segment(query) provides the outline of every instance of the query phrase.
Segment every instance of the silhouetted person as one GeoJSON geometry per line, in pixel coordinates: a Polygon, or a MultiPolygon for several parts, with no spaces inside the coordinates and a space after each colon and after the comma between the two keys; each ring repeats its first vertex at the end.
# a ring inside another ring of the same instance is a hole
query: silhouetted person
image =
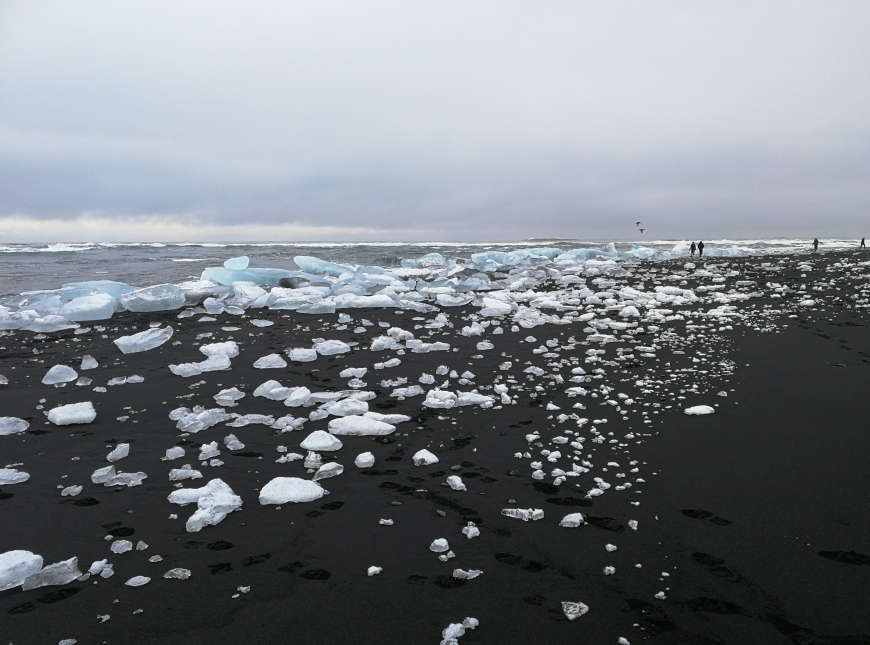
{"type": "Polygon", "coordinates": [[[699,254],[699,258],[702,257],[703,253],[704,247],[705,246],[703,241],[699,241],[697,246],[699,254]]]}
{"type": "Polygon", "coordinates": [[[813,244],[814,252],[817,252],[818,250],[819,242],[817,238],[814,238],[813,244]]]}
{"type": "Polygon", "coordinates": [[[866,248],[865,239],[863,236],[860,243],[860,248],[866,248]]]}
{"type": "Polygon", "coordinates": [[[691,243],[690,250],[691,256],[693,259],[696,251],[696,245],[694,241],[691,243]]]}

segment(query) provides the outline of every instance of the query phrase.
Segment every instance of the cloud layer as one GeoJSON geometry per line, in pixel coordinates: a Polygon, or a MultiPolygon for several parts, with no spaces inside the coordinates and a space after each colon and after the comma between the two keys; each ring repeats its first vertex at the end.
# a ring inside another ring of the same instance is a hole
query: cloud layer
{"type": "Polygon", "coordinates": [[[718,3],[429,3],[258,3],[244,6],[209,2],[83,3],[13,2],[0,5],[0,241],[39,241],[87,231],[93,240],[188,239],[198,231],[209,239],[511,240],[527,237],[627,238],[635,236],[634,221],[643,220],[654,237],[859,236],[870,204],[870,85],[864,62],[870,59],[870,5],[863,3],[738,2],[718,3]]]}

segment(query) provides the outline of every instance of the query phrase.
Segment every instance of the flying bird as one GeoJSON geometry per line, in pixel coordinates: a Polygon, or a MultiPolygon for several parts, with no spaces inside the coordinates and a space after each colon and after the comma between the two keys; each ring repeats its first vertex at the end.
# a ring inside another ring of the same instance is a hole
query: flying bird
{"type": "Polygon", "coordinates": [[[645,229],[641,228],[639,229],[641,233],[643,233],[645,229]]]}
{"type": "Polygon", "coordinates": [[[639,226],[641,223],[639,220],[637,223],[636,221],[636,225],[639,229],[639,226]]]}

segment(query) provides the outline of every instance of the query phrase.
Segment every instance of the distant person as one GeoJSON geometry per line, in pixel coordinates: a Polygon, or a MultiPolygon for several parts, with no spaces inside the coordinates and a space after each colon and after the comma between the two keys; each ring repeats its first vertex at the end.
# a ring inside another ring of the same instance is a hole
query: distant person
{"type": "Polygon", "coordinates": [[[699,241],[697,246],[699,255],[699,258],[702,257],[704,248],[705,246],[703,241],[699,241]]]}
{"type": "Polygon", "coordinates": [[[817,252],[818,250],[819,244],[819,240],[816,238],[814,238],[813,244],[814,252],[817,252]]]}
{"type": "Polygon", "coordinates": [[[866,248],[865,239],[863,236],[860,243],[860,248],[866,248]]]}
{"type": "Polygon", "coordinates": [[[696,245],[694,241],[691,243],[690,250],[691,256],[693,259],[696,251],[696,245]]]}

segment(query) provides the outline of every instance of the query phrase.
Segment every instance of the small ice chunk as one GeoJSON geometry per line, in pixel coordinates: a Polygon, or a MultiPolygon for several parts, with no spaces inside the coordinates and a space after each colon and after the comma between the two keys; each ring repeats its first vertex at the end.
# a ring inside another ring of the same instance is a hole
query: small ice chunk
{"type": "Polygon", "coordinates": [[[152,578],[145,576],[134,576],[126,581],[125,584],[126,586],[135,587],[139,587],[148,584],[152,578]]]}
{"type": "Polygon", "coordinates": [[[422,449],[414,454],[412,458],[415,466],[431,465],[439,462],[439,458],[427,449],[422,449]]]}
{"type": "Polygon", "coordinates": [[[218,446],[217,441],[213,441],[211,442],[200,446],[200,452],[197,458],[199,461],[203,461],[211,459],[218,456],[220,453],[218,446]]]}
{"type": "Polygon", "coordinates": [[[94,369],[98,367],[98,363],[92,356],[88,355],[84,355],[81,362],[80,369],[84,371],[94,369]]]}
{"type": "Polygon", "coordinates": [[[300,447],[306,450],[315,451],[335,451],[341,449],[343,445],[339,439],[331,434],[321,430],[313,432],[300,443],[300,447]]]}
{"type": "Polygon", "coordinates": [[[347,368],[343,370],[339,373],[340,378],[360,378],[364,376],[367,372],[368,368],[363,367],[361,368],[347,368]]]}
{"type": "Polygon", "coordinates": [[[344,469],[342,465],[335,462],[330,462],[320,467],[315,473],[312,478],[312,481],[319,481],[319,480],[332,477],[337,476],[343,473],[344,469]]]}
{"type": "Polygon", "coordinates": [[[260,490],[259,499],[261,505],[310,502],[321,498],[328,492],[315,482],[293,477],[275,477],[260,490]]]}
{"type": "Polygon", "coordinates": [[[216,525],[222,521],[228,513],[242,506],[242,499],[234,493],[230,487],[220,479],[213,479],[204,487],[197,489],[180,489],[173,492],[167,497],[171,503],[182,504],[197,503],[199,509],[187,520],[186,527],[187,532],[197,532],[209,525],[216,525]]]}
{"type": "Polygon", "coordinates": [[[137,353],[150,350],[160,346],[169,340],[173,334],[173,328],[170,326],[162,328],[152,328],[136,334],[121,337],[113,341],[116,346],[125,354],[137,353]]]}
{"type": "Polygon", "coordinates": [[[617,546],[616,546],[612,544],[607,544],[606,543],[605,548],[607,552],[612,552],[617,550],[617,546]]]}
{"type": "Polygon", "coordinates": [[[11,485],[25,482],[30,479],[30,474],[13,468],[0,468],[0,485],[11,485]]]}
{"type": "Polygon", "coordinates": [[[580,513],[573,513],[567,515],[560,521],[559,525],[560,527],[573,528],[578,527],[584,524],[584,516],[580,513]]]}
{"type": "Polygon", "coordinates": [[[474,522],[469,521],[466,527],[464,527],[461,531],[469,540],[480,535],[480,530],[476,526],[474,522]]]}
{"type": "Polygon", "coordinates": [[[447,478],[447,483],[451,489],[458,491],[467,491],[467,488],[463,481],[459,476],[454,475],[447,478]]]}
{"type": "Polygon", "coordinates": [[[114,462],[124,458],[129,455],[130,445],[127,443],[119,443],[106,457],[109,462],[114,462]]]}
{"type": "Polygon", "coordinates": [[[327,340],[314,344],[313,349],[319,354],[325,356],[334,355],[349,352],[351,348],[345,343],[339,340],[327,340]]]}
{"type": "Polygon", "coordinates": [[[235,402],[247,396],[246,394],[235,387],[227,389],[224,389],[218,392],[213,398],[219,406],[226,407],[234,407],[238,404],[235,402]]]}
{"type": "Polygon", "coordinates": [[[240,257],[231,258],[225,261],[223,265],[227,269],[240,271],[248,268],[249,262],[248,256],[238,256],[240,257]]]}
{"type": "Polygon", "coordinates": [[[166,572],[163,577],[167,579],[175,579],[184,580],[188,579],[191,575],[191,571],[189,569],[181,568],[175,568],[166,572]]]}
{"type": "Polygon", "coordinates": [[[42,557],[26,550],[13,550],[0,554],[0,592],[22,585],[27,578],[38,573],[42,569],[43,561],[42,557]]]}
{"type": "Polygon", "coordinates": [[[294,348],[287,353],[291,361],[298,362],[310,362],[317,359],[317,353],[314,349],[298,348],[294,348]]]}
{"type": "Polygon", "coordinates": [[[82,492],[83,488],[81,485],[74,485],[63,488],[61,492],[61,496],[77,496],[82,492]]]}
{"type": "Polygon", "coordinates": [[[383,567],[371,566],[367,569],[367,576],[371,577],[377,575],[378,575],[383,571],[383,567]]]}
{"type": "Polygon", "coordinates": [[[544,511],[541,509],[527,509],[510,508],[501,510],[501,515],[525,521],[533,520],[534,521],[543,519],[544,515],[544,511]]]}
{"type": "Polygon", "coordinates": [[[59,406],[54,408],[48,412],[47,417],[50,422],[56,425],[86,424],[93,422],[96,417],[96,410],[91,402],[77,403],[59,406]]]}
{"type": "Polygon", "coordinates": [[[684,409],[684,413],[687,415],[704,415],[713,414],[715,411],[713,407],[705,405],[699,405],[684,409]]]}
{"type": "Polygon", "coordinates": [[[275,369],[287,367],[287,362],[278,354],[272,354],[265,356],[258,359],[254,362],[253,367],[257,369],[275,369]]]}
{"type": "Polygon", "coordinates": [[[76,556],[69,559],[47,566],[40,571],[26,578],[23,583],[22,588],[25,591],[46,586],[68,584],[82,575],[78,567],[78,562],[76,556]]]}
{"type": "Polygon", "coordinates": [[[329,430],[332,434],[342,436],[385,436],[393,433],[396,429],[394,425],[369,417],[354,415],[350,415],[331,420],[328,425],[329,430]]]}
{"type": "Polygon", "coordinates": [[[568,620],[572,621],[584,615],[589,611],[589,607],[585,604],[581,602],[574,602],[562,601],[562,607],[563,611],[568,620]]]}
{"type": "Polygon", "coordinates": [[[184,448],[179,446],[175,446],[166,450],[164,460],[172,460],[180,458],[185,456],[185,452],[184,448]]]}
{"type": "Polygon", "coordinates": [[[73,369],[65,365],[56,365],[50,368],[50,369],[42,379],[42,383],[48,385],[71,382],[78,378],[78,373],[73,369]]]}
{"type": "Polygon", "coordinates": [[[118,554],[122,554],[130,551],[134,548],[132,542],[128,540],[120,539],[121,540],[116,540],[111,544],[110,549],[113,553],[118,554]]]}
{"type": "Polygon", "coordinates": [[[480,624],[477,619],[470,617],[466,617],[462,623],[452,623],[442,631],[442,640],[440,645],[458,645],[458,639],[465,634],[467,629],[474,629],[480,624]]]}
{"type": "Polygon", "coordinates": [[[484,572],[480,570],[472,569],[467,571],[462,569],[457,568],[453,572],[453,577],[457,579],[464,580],[472,580],[479,576],[484,572]]]}
{"type": "Polygon", "coordinates": [[[0,436],[16,434],[26,431],[30,424],[26,421],[22,419],[14,417],[0,417],[0,436]]]}
{"type": "Polygon", "coordinates": [[[359,454],[355,459],[354,464],[359,468],[371,468],[375,463],[375,459],[374,455],[370,452],[365,452],[359,454]]]}
{"type": "Polygon", "coordinates": [[[447,540],[443,538],[439,538],[434,540],[430,545],[429,550],[435,553],[443,553],[449,550],[449,544],[447,540]]]}
{"type": "Polygon", "coordinates": [[[273,326],[275,322],[266,320],[258,319],[252,319],[251,322],[254,325],[261,328],[266,327],[273,326]]]}
{"type": "Polygon", "coordinates": [[[224,444],[228,450],[232,451],[243,450],[245,446],[234,434],[230,434],[224,438],[224,444]]]}

